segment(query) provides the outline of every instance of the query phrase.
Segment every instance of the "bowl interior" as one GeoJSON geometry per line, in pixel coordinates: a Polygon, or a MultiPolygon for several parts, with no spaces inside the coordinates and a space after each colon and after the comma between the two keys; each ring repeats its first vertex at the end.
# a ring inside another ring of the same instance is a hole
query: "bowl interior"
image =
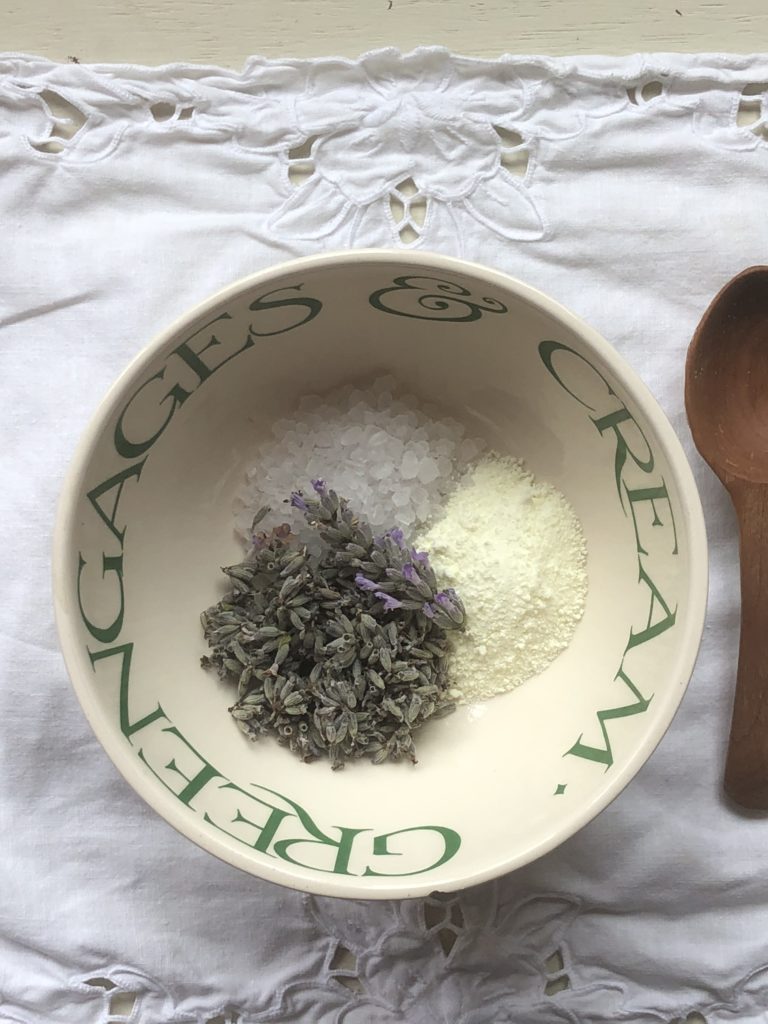
{"type": "Polygon", "coordinates": [[[214,853],[256,874],[312,891],[351,896],[401,896],[462,886],[519,866],[556,845],[597,813],[628,781],[659,740],[682,696],[698,646],[706,586],[706,555],[700,507],[684,456],[659,408],[604,341],[538,293],[477,267],[436,258],[360,254],[312,259],[262,274],[218,297],[152,345],[114,386],[81,448],[62,501],[56,552],[56,600],[62,644],[78,695],[107,751],[135,788],[171,823],[214,853]],[[413,393],[464,421],[500,451],[522,457],[535,475],[560,487],[581,519],[587,539],[589,591],[585,614],[569,647],[544,673],[511,692],[431,724],[418,735],[418,766],[353,764],[334,774],[323,761],[305,766],[271,740],[249,743],[227,713],[233,690],[198,665],[205,648],[198,614],[223,594],[219,568],[243,556],[232,529],[232,502],[259,443],[303,395],[375,376],[390,371],[413,393]]]}

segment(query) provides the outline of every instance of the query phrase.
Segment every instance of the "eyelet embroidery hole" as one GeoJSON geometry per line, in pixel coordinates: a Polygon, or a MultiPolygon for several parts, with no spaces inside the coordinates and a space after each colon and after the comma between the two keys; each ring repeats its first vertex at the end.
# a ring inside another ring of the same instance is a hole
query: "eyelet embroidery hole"
{"type": "Polygon", "coordinates": [[[662,96],[664,89],[663,83],[658,80],[650,80],[641,84],[628,87],[626,90],[628,98],[631,104],[638,106],[647,105],[662,96]]]}
{"type": "Polygon", "coordinates": [[[107,1005],[107,1013],[106,1024],[121,1024],[129,1019],[135,1007],[137,995],[117,988],[113,982],[106,978],[96,977],[84,982],[89,986],[103,990],[107,1005]]]}
{"type": "Polygon", "coordinates": [[[336,947],[329,965],[329,971],[336,982],[355,993],[362,993],[364,988],[357,974],[357,957],[346,947],[340,943],[336,947]]]}
{"type": "Polygon", "coordinates": [[[192,106],[180,106],[169,102],[161,101],[150,106],[149,110],[154,120],[159,123],[167,122],[172,120],[179,121],[190,120],[193,116],[196,109],[192,106]]]}
{"type": "Polygon", "coordinates": [[[529,153],[522,135],[498,125],[492,125],[501,142],[501,150],[500,161],[502,166],[510,173],[517,177],[524,177],[528,169],[529,153]]]}
{"type": "Polygon", "coordinates": [[[459,897],[451,894],[435,892],[426,898],[424,905],[424,923],[428,934],[436,935],[443,952],[446,957],[450,954],[465,924],[464,917],[459,897]]]}
{"type": "Polygon", "coordinates": [[[110,998],[109,1005],[109,1011],[110,1015],[116,1018],[125,1017],[129,1017],[136,1003],[136,995],[128,992],[118,991],[110,998]]]}
{"type": "Polygon", "coordinates": [[[545,981],[544,994],[550,997],[555,995],[570,988],[570,979],[568,975],[564,970],[565,965],[561,949],[556,949],[546,960],[544,966],[547,977],[545,981]]]}
{"type": "Polygon", "coordinates": [[[763,139],[768,139],[768,131],[762,117],[762,108],[763,96],[768,90],[768,83],[755,83],[745,87],[742,91],[736,114],[736,121],[737,127],[748,128],[755,134],[760,135],[763,139]]]}
{"type": "Polygon", "coordinates": [[[39,96],[53,122],[48,138],[40,142],[32,142],[33,147],[40,152],[52,154],[61,153],[82,128],[85,124],[87,119],[80,109],[52,90],[46,89],[40,92],[39,96]]]}
{"type": "Polygon", "coordinates": [[[653,80],[646,83],[641,87],[640,94],[643,100],[648,103],[655,99],[659,98],[663,92],[663,84],[657,80],[653,80]]]}
{"type": "Polygon", "coordinates": [[[213,1018],[209,1018],[204,1024],[237,1024],[240,1019],[240,1015],[232,1008],[227,1008],[224,1013],[213,1018]]]}
{"type": "Polygon", "coordinates": [[[291,149],[287,152],[288,164],[288,176],[291,183],[297,188],[304,184],[315,172],[314,159],[312,149],[320,136],[311,136],[298,146],[291,149]]]}
{"type": "Polygon", "coordinates": [[[166,102],[160,102],[153,104],[150,108],[150,112],[155,121],[160,122],[169,120],[173,117],[176,108],[173,104],[166,102]]]}
{"type": "Polygon", "coordinates": [[[390,209],[400,239],[406,245],[412,245],[420,239],[427,212],[427,198],[422,195],[413,179],[409,177],[398,184],[390,194],[389,201],[390,209]]]}

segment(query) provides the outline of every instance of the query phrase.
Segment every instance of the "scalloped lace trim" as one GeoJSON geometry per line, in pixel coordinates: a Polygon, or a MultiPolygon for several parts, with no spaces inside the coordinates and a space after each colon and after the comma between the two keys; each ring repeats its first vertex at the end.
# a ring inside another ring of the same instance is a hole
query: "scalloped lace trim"
{"type": "Polygon", "coordinates": [[[497,886],[492,883],[460,895],[435,893],[426,899],[386,904],[379,921],[366,914],[367,904],[303,896],[305,908],[318,927],[322,960],[319,968],[277,990],[262,1006],[241,1005],[196,983],[176,992],[145,972],[125,965],[107,966],[70,978],[68,991],[45,997],[45,1008],[0,1002],[1,1024],[47,1024],[64,1019],[70,1024],[321,1024],[605,1024],[760,1024],[768,1001],[768,966],[757,969],[728,989],[698,1005],[661,1006],[665,1000],[649,994],[644,1006],[629,998],[622,977],[589,981],[590,965],[582,965],[567,943],[567,931],[582,909],[576,900],[558,896],[531,896],[504,910],[497,904],[497,886]],[[381,920],[389,920],[389,927],[381,931],[381,920]]]}
{"type": "Polygon", "coordinates": [[[365,244],[368,227],[386,221],[394,246],[417,246],[426,233],[456,232],[457,218],[468,216],[506,240],[535,241],[549,237],[548,223],[537,185],[555,144],[598,129],[609,133],[616,118],[638,125],[645,118],[662,119],[720,149],[751,150],[768,144],[768,62],[706,54],[683,62],[673,55],[572,61],[510,56],[493,61],[457,57],[440,48],[422,48],[406,55],[394,50],[378,50],[355,60],[249,60],[241,73],[200,66],[171,65],[161,68],[60,64],[14,55],[0,56],[0,148],[19,145],[35,160],[75,165],[115,157],[127,143],[172,138],[234,146],[251,161],[276,167],[279,194],[269,227],[276,237],[310,240],[327,238],[348,221],[351,244],[365,244]]]}

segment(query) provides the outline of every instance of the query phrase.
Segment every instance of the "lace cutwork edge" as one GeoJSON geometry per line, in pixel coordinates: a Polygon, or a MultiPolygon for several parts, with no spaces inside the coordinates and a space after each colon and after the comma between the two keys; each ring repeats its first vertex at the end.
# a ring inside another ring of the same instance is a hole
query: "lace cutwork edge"
{"type": "Polygon", "coordinates": [[[422,48],[406,54],[382,49],[353,60],[249,60],[241,73],[195,65],[156,67],[62,64],[16,55],[0,56],[0,151],[15,146],[42,163],[89,163],[113,156],[128,137],[139,142],[162,136],[232,145],[267,175],[275,167],[276,203],[267,228],[281,238],[317,241],[341,233],[350,245],[373,244],[384,224],[394,246],[418,247],[426,235],[461,236],[461,220],[467,218],[507,241],[540,241],[552,235],[537,181],[544,146],[565,145],[596,126],[608,132],[617,118],[626,132],[643,117],[675,118],[707,145],[744,152],[768,145],[768,63],[755,58],[644,56],[616,59],[586,58],[582,60],[513,57],[485,60],[455,56],[440,48],[422,48]]]}
{"type": "MultiPolygon", "coordinates": [[[[43,1006],[26,1006],[6,993],[0,999],[0,1024],[49,1024],[52,1019],[88,1024],[328,1024],[518,1024],[617,1024],[730,1024],[761,1019],[768,996],[768,964],[752,971],[713,998],[711,985],[701,987],[712,994],[699,1004],[649,995],[640,1003],[636,992],[630,996],[628,979],[603,975],[598,981],[589,965],[582,965],[569,944],[568,932],[585,908],[576,899],[555,895],[525,897],[508,906],[499,901],[499,887],[494,882],[460,894],[435,893],[425,899],[378,904],[369,914],[365,903],[304,896],[301,904],[318,929],[314,967],[301,978],[279,988],[257,1006],[196,986],[171,988],[151,975],[127,965],[105,966],[69,978],[67,991],[46,993],[35,987],[43,1006]]],[[[67,974],[63,964],[46,975],[67,974]]]]}

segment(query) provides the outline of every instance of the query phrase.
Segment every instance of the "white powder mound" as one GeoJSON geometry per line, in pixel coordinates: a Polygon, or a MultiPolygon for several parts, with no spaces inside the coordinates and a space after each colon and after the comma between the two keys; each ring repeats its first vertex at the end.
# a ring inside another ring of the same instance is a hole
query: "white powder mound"
{"type": "Polygon", "coordinates": [[[377,379],[369,389],[345,387],[323,397],[304,396],[294,417],[276,421],[272,429],[274,439],[263,444],[256,452],[246,485],[235,500],[236,530],[247,543],[255,511],[267,504],[273,511],[258,528],[267,529],[285,520],[298,524],[301,518],[284,504],[294,489],[311,490],[310,480],[320,478],[350,502],[355,511],[370,522],[376,533],[398,526],[408,534],[429,521],[440,510],[457,477],[482,451],[484,442],[467,437],[464,425],[450,418],[433,419],[426,415],[414,396],[400,395],[396,378],[387,376],[377,379]]]}
{"type": "Polygon", "coordinates": [[[519,461],[493,453],[484,456],[451,495],[442,518],[417,538],[417,547],[428,550],[439,579],[447,579],[464,602],[468,628],[456,636],[449,669],[460,702],[470,703],[508,691],[546,668],[568,646],[584,610],[587,595],[586,544],[580,522],[566,499],[554,486],[536,481],[519,461]]]}

